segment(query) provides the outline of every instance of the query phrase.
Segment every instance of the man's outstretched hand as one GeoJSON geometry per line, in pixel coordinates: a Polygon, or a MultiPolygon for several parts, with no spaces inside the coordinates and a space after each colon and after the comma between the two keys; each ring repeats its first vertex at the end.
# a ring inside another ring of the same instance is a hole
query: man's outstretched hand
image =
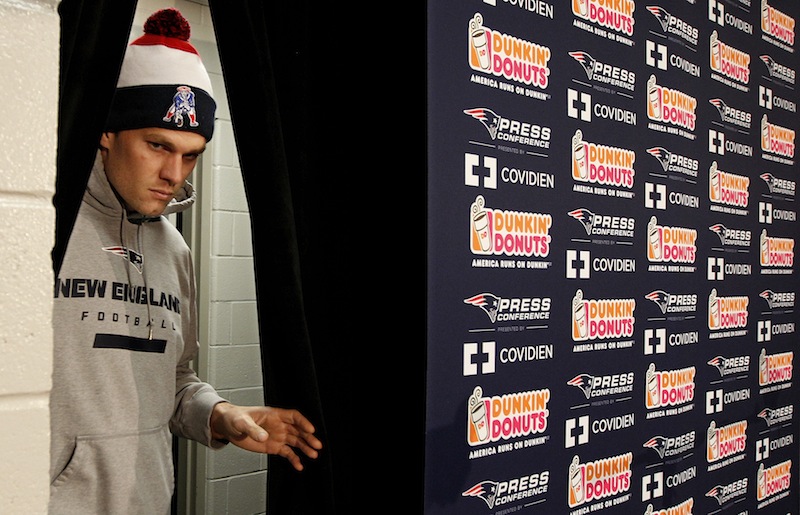
{"type": "Polygon", "coordinates": [[[239,447],[250,451],[282,456],[288,460],[296,470],[302,471],[304,467],[295,449],[299,450],[311,459],[317,458],[318,452],[322,447],[321,441],[314,435],[315,429],[308,419],[297,410],[265,406],[238,406],[225,401],[214,406],[210,420],[211,436],[218,440],[226,440],[239,447]]]}

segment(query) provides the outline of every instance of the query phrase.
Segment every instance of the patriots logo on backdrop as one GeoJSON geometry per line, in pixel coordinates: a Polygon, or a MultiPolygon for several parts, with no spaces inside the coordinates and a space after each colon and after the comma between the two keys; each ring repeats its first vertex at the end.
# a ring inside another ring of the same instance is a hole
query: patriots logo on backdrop
{"type": "Polygon", "coordinates": [[[474,108],[465,110],[463,112],[471,116],[482,123],[486,128],[493,140],[495,139],[499,128],[501,117],[491,110],[487,108],[474,108]]]}
{"type": "Polygon", "coordinates": [[[652,449],[657,452],[660,458],[663,459],[665,454],[666,446],[666,438],[662,436],[654,436],[644,443],[643,447],[652,449]]]}
{"type": "Polygon", "coordinates": [[[490,293],[482,293],[464,300],[465,303],[481,308],[489,317],[493,324],[496,320],[497,314],[499,307],[500,298],[490,293]]]}
{"type": "Polygon", "coordinates": [[[574,58],[577,62],[581,64],[585,71],[588,79],[592,79],[593,72],[596,61],[591,55],[586,52],[580,51],[576,51],[572,52],[569,52],[569,55],[574,58]]]}
{"type": "Polygon", "coordinates": [[[662,314],[666,314],[666,310],[669,303],[669,294],[662,290],[656,290],[646,295],[645,294],[645,298],[652,301],[657,304],[662,312],[662,314]]]}
{"type": "Polygon", "coordinates": [[[594,377],[588,374],[579,374],[567,382],[568,385],[577,387],[582,391],[587,399],[589,399],[591,394],[592,388],[592,382],[594,377]]]}
{"type": "Polygon", "coordinates": [[[716,107],[720,114],[723,118],[728,107],[726,103],[722,100],[718,98],[714,98],[709,100],[709,103],[716,107]]]}
{"type": "Polygon", "coordinates": [[[711,497],[716,499],[719,503],[720,504],[722,504],[722,498],[723,496],[722,491],[722,487],[718,485],[716,486],[715,486],[705,494],[707,497],[711,497]]]}
{"type": "Polygon", "coordinates": [[[585,229],[587,233],[587,235],[591,235],[594,219],[595,214],[589,210],[584,208],[578,208],[568,213],[568,215],[572,217],[581,222],[585,229]]]}
{"type": "Polygon", "coordinates": [[[136,251],[123,246],[114,246],[110,247],[102,247],[102,250],[119,256],[125,259],[133,265],[139,273],[142,273],[143,265],[143,255],[136,251]]]}
{"type": "Polygon", "coordinates": [[[485,501],[490,509],[493,508],[497,491],[498,482],[488,481],[483,481],[470,488],[462,493],[462,496],[466,497],[468,496],[481,498],[485,501]]]}
{"type": "Polygon", "coordinates": [[[775,178],[772,174],[768,173],[764,173],[759,176],[759,177],[767,183],[770,192],[772,193],[773,191],[773,187],[775,182],[775,178]]]}
{"type": "Polygon", "coordinates": [[[763,298],[767,303],[770,309],[772,309],[773,305],[773,300],[774,292],[770,290],[763,290],[759,295],[759,297],[763,298]]]}
{"type": "Polygon", "coordinates": [[[725,371],[725,358],[722,356],[717,356],[706,362],[708,365],[716,367],[721,375],[723,375],[725,371]]]}
{"type": "Polygon", "coordinates": [[[652,13],[658,20],[662,26],[662,30],[667,31],[669,25],[669,21],[671,16],[666,10],[661,7],[657,6],[647,6],[646,9],[652,13]]]}
{"type": "Polygon", "coordinates": [[[667,171],[670,160],[671,153],[666,149],[662,147],[653,147],[646,150],[649,154],[658,159],[662,166],[665,172],[667,171]]]}
{"type": "Polygon", "coordinates": [[[718,235],[722,244],[725,245],[725,235],[727,228],[722,224],[715,224],[711,226],[710,225],[709,230],[710,230],[718,235]]]}

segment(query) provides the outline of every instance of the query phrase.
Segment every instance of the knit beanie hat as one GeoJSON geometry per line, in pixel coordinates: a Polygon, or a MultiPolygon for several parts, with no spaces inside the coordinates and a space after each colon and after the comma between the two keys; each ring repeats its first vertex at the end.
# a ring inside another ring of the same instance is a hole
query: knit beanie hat
{"type": "Polygon", "coordinates": [[[216,105],[209,76],[196,49],[188,42],[191,30],[187,20],[174,7],[154,12],[144,23],[144,34],[129,44],[126,50],[106,126],[107,131],[114,132],[122,130],[155,127],[195,132],[210,140],[213,132],[216,105]]]}

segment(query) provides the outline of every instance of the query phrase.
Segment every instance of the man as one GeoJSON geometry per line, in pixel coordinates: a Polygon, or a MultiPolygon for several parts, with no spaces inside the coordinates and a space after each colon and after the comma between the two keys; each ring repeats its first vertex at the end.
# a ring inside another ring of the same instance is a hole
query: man
{"type": "Polygon", "coordinates": [[[179,232],[160,215],[187,209],[195,199],[188,177],[213,134],[215,104],[209,77],[189,39],[189,23],[173,8],[155,12],[145,23],[145,34],[128,45],[109,118],[55,286],[54,319],[54,366],[51,399],[51,514],[168,514],[174,487],[170,432],[217,449],[230,442],[246,450],[283,456],[299,471],[304,469],[298,451],[313,459],[322,447],[312,424],[297,410],[263,406],[237,406],[223,399],[209,384],[201,382],[189,364],[197,352],[197,310],[191,253],[179,232]]]}

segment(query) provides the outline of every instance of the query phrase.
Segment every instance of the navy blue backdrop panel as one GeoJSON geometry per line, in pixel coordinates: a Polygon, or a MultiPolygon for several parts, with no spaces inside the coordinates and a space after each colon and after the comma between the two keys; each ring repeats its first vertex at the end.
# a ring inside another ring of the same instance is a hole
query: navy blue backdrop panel
{"type": "Polygon", "coordinates": [[[798,513],[798,388],[792,375],[799,328],[795,300],[799,288],[794,248],[798,235],[796,196],[798,173],[796,149],[798,45],[794,44],[800,4],[793,0],[550,0],[476,0],[452,2],[428,1],[428,301],[425,476],[425,515],[581,514],[594,512],[653,515],[798,513]]]}

